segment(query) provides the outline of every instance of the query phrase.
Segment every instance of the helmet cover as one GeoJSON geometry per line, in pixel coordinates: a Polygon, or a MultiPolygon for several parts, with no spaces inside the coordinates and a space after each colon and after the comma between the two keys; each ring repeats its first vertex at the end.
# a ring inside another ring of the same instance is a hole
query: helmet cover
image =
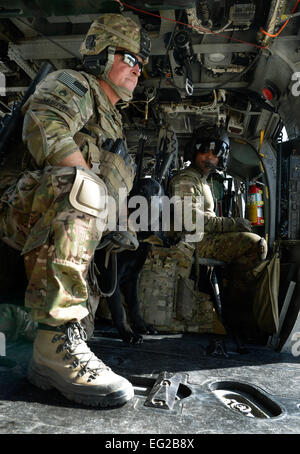
{"type": "Polygon", "coordinates": [[[91,25],[83,42],[80,48],[80,53],[83,55],[97,55],[109,46],[123,48],[141,57],[146,65],[150,53],[151,45],[149,37],[146,31],[130,18],[120,14],[103,14],[96,19],[91,25]]]}

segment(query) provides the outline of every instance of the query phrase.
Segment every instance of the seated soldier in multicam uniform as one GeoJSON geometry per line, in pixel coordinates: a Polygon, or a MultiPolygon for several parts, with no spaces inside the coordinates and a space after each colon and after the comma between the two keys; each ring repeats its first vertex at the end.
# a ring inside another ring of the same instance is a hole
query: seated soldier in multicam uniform
{"type": "Polygon", "coordinates": [[[199,214],[204,221],[204,234],[202,240],[197,243],[199,257],[210,258],[222,261],[246,272],[251,270],[267,256],[267,245],[265,239],[251,232],[251,224],[249,220],[243,218],[217,217],[214,211],[214,203],[211,191],[207,181],[208,175],[216,169],[226,170],[229,152],[229,139],[224,129],[208,125],[203,125],[194,131],[191,139],[186,148],[185,161],[191,160],[191,165],[177,173],[170,182],[169,189],[169,197],[178,196],[183,200],[185,196],[192,197],[192,210],[200,210],[199,214]],[[204,201],[203,212],[196,202],[196,196],[203,197],[204,201]]]}
{"type": "Polygon", "coordinates": [[[70,400],[89,405],[112,406],[125,403],[133,397],[133,387],[126,379],[116,374],[91,352],[85,342],[86,335],[80,322],[88,314],[87,303],[88,296],[87,271],[95,250],[101,239],[104,227],[101,231],[97,222],[103,213],[103,202],[107,194],[117,198],[120,187],[131,191],[134,177],[134,165],[128,154],[125,159],[104,149],[103,144],[106,140],[124,139],[121,116],[115,106],[119,99],[130,101],[143,65],[147,60],[150,50],[150,42],[146,32],[130,18],[117,14],[105,14],[92,23],[80,50],[84,58],[85,71],[59,70],[48,75],[38,86],[26,104],[23,131],[23,140],[27,147],[31,161],[23,173],[16,178],[8,178],[9,185],[0,192],[0,239],[22,252],[24,256],[28,285],[25,296],[25,306],[31,308],[33,319],[40,324],[34,344],[32,361],[29,368],[28,377],[33,384],[44,389],[56,388],[70,400]]]}

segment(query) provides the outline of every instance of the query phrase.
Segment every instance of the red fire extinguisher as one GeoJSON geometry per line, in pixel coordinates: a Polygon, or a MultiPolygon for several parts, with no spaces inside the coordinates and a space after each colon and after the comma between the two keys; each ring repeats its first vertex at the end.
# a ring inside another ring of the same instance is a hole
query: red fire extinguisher
{"type": "Polygon", "coordinates": [[[263,198],[263,192],[261,188],[254,182],[250,182],[248,193],[248,217],[252,224],[257,226],[264,225],[263,208],[264,203],[263,198]]]}

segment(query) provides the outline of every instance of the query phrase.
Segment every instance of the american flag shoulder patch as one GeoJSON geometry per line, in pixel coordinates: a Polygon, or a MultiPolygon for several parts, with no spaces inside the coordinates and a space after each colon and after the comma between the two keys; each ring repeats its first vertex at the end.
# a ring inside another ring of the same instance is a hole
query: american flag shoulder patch
{"type": "Polygon", "coordinates": [[[63,72],[58,76],[58,80],[68,87],[77,94],[81,97],[83,97],[88,90],[87,88],[82,85],[79,81],[68,73],[67,72],[63,72]]]}

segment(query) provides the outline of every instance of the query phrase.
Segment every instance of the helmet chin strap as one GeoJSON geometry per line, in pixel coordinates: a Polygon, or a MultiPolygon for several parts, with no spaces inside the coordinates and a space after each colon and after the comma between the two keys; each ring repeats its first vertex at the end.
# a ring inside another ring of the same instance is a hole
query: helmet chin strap
{"type": "Polygon", "coordinates": [[[100,79],[104,80],[114,91],[123,101],[130,101],[133,97],[133,95],[131,91],[125,87],[122,87],[115,84],[106,76],[101,76],[100,79]]]}
{"type": "Polygon", "coordinates": [[[114,56],[116,48],[114,47],[109,46],[108,49],[108,60],[103,73],[99,77],[100,79],[105,81],[115,92],[123,101],[129,101],[133,98],[133,94],[130,90],[125,87],[119,86],[114,83],[109,79],[108,75],[112,67],[114,60],[114,56]]]}

